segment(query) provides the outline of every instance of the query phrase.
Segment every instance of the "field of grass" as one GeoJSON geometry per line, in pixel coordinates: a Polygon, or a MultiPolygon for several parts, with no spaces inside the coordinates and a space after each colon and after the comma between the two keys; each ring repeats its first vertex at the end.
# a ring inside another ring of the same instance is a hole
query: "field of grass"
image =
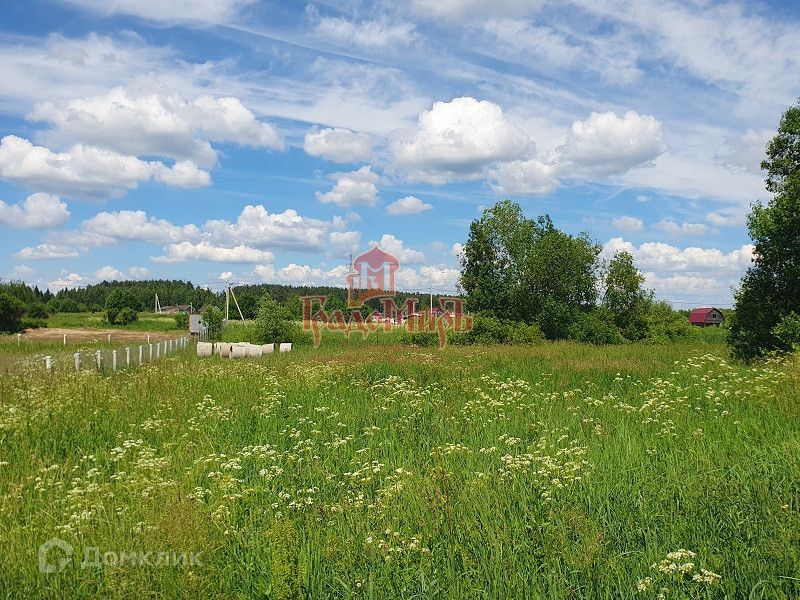
{"type": "Polygon", "coordinates": [[[174,315],[162,315],[149,312],[140,312],[138,316],[138,320],[127,325],[110,325],[104,320],[103,313],[58,313],[51,315],[47,318],[47,326],[53,328],[72,328],[79,327],[109,329],[121,329],[134,331],[157,332],[168,332],[177,330],[174,315]]]}
{"type": "Polygon", "coordinates": [[[0,596],[76,598],[329,598],[622,598],[794,598],[800,596],[800,365],[793,361],[748,367],[727,362],[725,346],[701,343],[594,347],[565,342],[525,347],[448,347],[443,349],[380,345],[308,349],[251,360],[198,359],[188,352],[117,375],[19,370],[0,378],[0,596]],[[41,544],[55,536],[72,546],[73,556],[56,547],[45,557],[47,566],[64,557],[62,572],[41,574],[37,554],[41,544]]]}

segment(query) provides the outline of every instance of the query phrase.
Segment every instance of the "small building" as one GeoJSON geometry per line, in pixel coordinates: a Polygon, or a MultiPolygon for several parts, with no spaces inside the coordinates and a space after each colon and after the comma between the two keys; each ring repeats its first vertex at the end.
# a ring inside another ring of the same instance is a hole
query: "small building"
{"type": "Polygon", "coordinates": [[[719,327],[724,321],[724,316],[721,310],[711,307],[703,307],[692,310],[689,316],[689,321],[692,325],[701,327],[710,326],[714,326],[719,327]]]}
{"type": "Polygon", "coordinates": [[[206,325],[202,318],[202,315],[198,314],[189,314],[189,330],[190,334],[202,334],[206,326],[206,325]]]}

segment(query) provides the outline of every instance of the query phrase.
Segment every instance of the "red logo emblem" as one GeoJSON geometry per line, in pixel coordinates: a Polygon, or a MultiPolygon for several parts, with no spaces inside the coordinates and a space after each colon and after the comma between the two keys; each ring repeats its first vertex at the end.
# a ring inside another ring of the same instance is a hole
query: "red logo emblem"
{"type": "Polygon", "coordinates": [[[397,258],[381,249],[377,246],[353,259],[352,270],[347,276],[348,292],[348,307],[357,308],[362,306],[366,300],[377,297],[393,296],[395,292],[395,273],[399,267],[399,262],[397,258]]]}

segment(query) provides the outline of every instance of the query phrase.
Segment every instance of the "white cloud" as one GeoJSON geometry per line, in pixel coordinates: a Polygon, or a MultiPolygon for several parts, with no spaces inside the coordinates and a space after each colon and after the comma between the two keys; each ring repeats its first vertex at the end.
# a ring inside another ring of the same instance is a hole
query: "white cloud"
{"type": "Polygon", "coordinates": [[[90,233],[109,238],[113,241],[121,240],[130,241],[143,241],[157,243],[177,242],[196,239],[200,234],[199,229],[194,225],[177,226],[166,220],[147,215],[144,211],[127,211],[101,212],[83,222],[83,230],[90,233]]]}
{"type": "Polygon", "coordinates": [[[131,15],[154,21],[173,23],[198,21],[199,22],[224,23],[230,21],[246,7],[253,4],[255,0],[174,0],[167,2],[159,0],[61,0],[67,3],[105,15],[120,14],[131,15]]]}
{"type": "Polygon", "coordinates": [[[304,149],[310,156],[318,156],[334,162],[345,163],[364,161],[370,158],[373,146],[370,136],[366,134],[354,132],[348,129],[340,128],[327,128],[306,133],[304,140],[304,149]]]}
{"type": "Polygon", "coordinates": [[[593,112],[585,121],[576,121],[572,124],[563,147],[560,152],[559,161],[574,165],[567,170],[573,176],[597,177],[625,172],[633,167],[651,162],[666,150],[662,137],[661,123],[651,116],[641,115],[633,111],[628,111],[622,119],[612,112],[600,113],[593,112]]]}
{"type": "Polygon", "coordinates": [[[464,255],[465,248],[463,244],[459,243],[454,243],[452,246],[451,252],[457,259],[461,260],[464,255]]]}
{"type": "Polygon", "coordinates": [[[323,270],[322,268],[292,263],[284,267],[278,269],[273,265],[255,265],[254,274],[261,280],[268,283],[279,283],[289,285],[326,285],[343,288],[346,284],[346,277],[349,270],[347,266],[341,265],[328,270],[323,270]]]}
{"type": "Polygon", "coordinates": [[[228,142],[246,146],[282,149],[283,143],[277,132],[268,124],[257,121],[254,115],[237,98],[202,96],[188,102],[176,94],[160,88],[155,91],[133,90],[119,86],[103,94],[57,103],[50,102],[38,103],[28,117],[33,120],[50,123],[54,128],[40,136],[47,144],[64,145],[78,143],[112,150],[123,154],[157,156],[190,161],[206,168],[215,166],[217,156],[209,142],[228,142]]]}
{"type": "Polygon", "coordinates": [[[360,232],[354,231],[335,231],[328,234],[328,255],[336,257],[346,257],[351,252],[356,253],[359,247],[361,236],[360,232]]]}
{"type": "Polygon", "coordinates": [[[233,244],[240,243],[256,247],[279,248],[306,251],[321,251],[325,249],[325,239],[328,232],[342,229],[344,222],[336,218],[332,221],[323,221],[302,216],[292,209],[288,209],[280,213],[271,213],[262,205],[247,205],[242,211],[235,222],[224,220],[209,220],[202,226],[203,232],[219,243],[233,244]]]}
{"type": "Polygon", "coordinates": [[[169,244],[166,249],[166,255],[151,257],[152,261],[158,263],[174,263],[190,261],[203,261],[237,263],[270,263],[274,261],[274,255],[270,252],[257,249],[241,244],[235,247],[227,247],[217,246],[205,241],[194,243],[186,241],[174,244],[169,244]]]}
{"type": "Polygon", "coordinates": [[[745,215],[734,209],[729,209],[716,212],[711,212],[706,215],[706,219],[713,225],[719,227],[728,227],[741,226],[746,223],[745,215]]]}
{"type": "Polygon", "coordinates": [[[136,188],[140,182],[157,181],[176,187],[202,187],[210,184],[210,177],[208,173],[199,169],[192,163],[185,161],[178,162],[171,168],[158,161],[145,162],[134,157],[90,146],[77,145],[62,153],[55,153],[43,146],[35,146],[27,140],[9,134],[0,141],[0,179],[56,194],[75,195],[90,198],[106,198],[120,195],[127,189],[136,188]]]}
{"type": "Polygon", "coordinates": [[[524,161],[513,161],[502,165],[498,168],[491,172],[492,186],[497,192],[513,195],[544,195],[550,193],[559,185],[558,172],[558,166],[544,163],[536,159],[531,159],[524,161]]]}
{"type": "Polygon", "coordinates": [[[337,17],[327,17],[319,20],[315,28],[315,32],[318,36],[342,43],[367,48],[394,48],[398,46],[406,46],[412,43],[416,38],[415,26],[408,22],[401,22],[391,23],[385,19],[352,21],[337,17]]]}
{"type": "Polygon", "coordinates": [[[60,226],[69,221],[70,213],[66,204],[56,196],[43,193],[36,193],[28,196],[21,204],[7,204],[0,199],[0,223],[13,227],[26,229],[49,228],[60,226]]]}
{"type": "Polygon", "coordinates": [[[36,271],[28,265],[21,264],[15,266],[12,271],[13,277],[23,279],[32,276],[36,271]]]}
{"type": "Polygon", "coordinates": [[[731,144],[730,152],[719,158],[720,163],[737,172],[743,171],[758,175],[762,173],[760,165],[762,160],[766,160],[766,146],[770,139],[775,135],[775,131],[770,129],[748,129],[731,144]]]}
{"type": "Polygon", "coordinates": [[[662,140],[661,123],[651,116],[643,116],[629,110],[622,119],[612,112],[591,114],[586,120],[573,122],[563,143],[555,148],[542,159],[515,160],[501,165],[489,173],[493,189],[500,193],[516,195],[543,195],[555,190],[563,179],[595,179],[623,173],[633,168],[648,163],[666,150],[662,140]]]}
{"type": "Polygon", "coordinates": [[[624,250],[633,255],[635,262],[640,269],[658,271],[713,271],[717,270],[741,272],[750,266],[755,246],[747,243],[740,248],[727,253],[717,249],[707,249],[696,247],[679,248],[668,244],[657,242],[646,242],[637,247],[621,238],[613,238],[604,245],[603,252],[604,257],[609,258],[614,255],[617,251],[624,250]]]}
{"type": "Polygon", "coordinates": [[[386,252],[396,257],[401,264],[416,264],[425,262],[425,257],[423,253],[414,249],[406,248],[403,241],[390,234],[384,234],[379,241],[370,241],[368,245],[372,246],[377,245],[386,252]]]}
{"type": "Polygon", "coordinates": [[[679,224],[671,220],[662,220],[652,226],[653,228],[664,232],[673,236],[682,236],[687,235],[689,236],[704,235],[709,232],[707,225],[700,223],[685,223],[679,224]]]}
{"type": "Polygon", "coordinates": [[[638,218],[630,216],[621,216],[616,218],[612,219],[612,226],[616,229],[623,231],[642,231],[644,228],[644,224],[642,220],[638,218]]]}
{"type": "Polygon", "coordinates": [[[54,259],[73,258],[78,256],[78,252],[72,247],[62,245],[46,244],[41,244],[36,246],[23,248],[18,252],[14,254],[14,257],[26,260],[41,260],[54,259]]]}
{"type": "Polygon", "coordinates": [[[89,283],[85,277],[77,273],[68,273],[48,283],[48,288],[52,291],[58,291],[63,289],[80,287],[89,283]]]}
{"type": "Polygon", "coordinates": [[[342,173],[335,173],[331,176],[336,179],[336,183],[330,191],[324,193],[316,191],[316,198],[323,203],[332,203],[345,208],[357,205],[373,207],[376,203],[378,191],[376,184],[379,179],[378,175],[371,171],[371,166],[367,165],[355,171],[342,173]]]}
{"type": "Polygon", "coordinates": [[[430,110],[422,111],[419,115],[416,130],[396,132],[391,147],[397,165],[408,173],[409,178],[439,184],[454,180],[475,178],[480,176],[483,169],[495,163],[525,158],[533,151],[534,145],[524,132],[507,121],[500,106],[485,100],[479,101],[471,97],[460,97],[447,102],[435,102],[430,110]]]}
{"type": "Polygon", "coordinates": [[[144,267],[131,267],[125,272],[108,265],[99,269],[94,273],[93,278],[96,281],[118,281],[143,279],[149,274],[149,270],[144,267]]]}
{"type": "Polygon", "coordinates": [[[415,196],[405,196],[386,206],[386,212],[392,215],[407,215],[418,214],[433,208],[431,204],[425,203],[415,196]]]}

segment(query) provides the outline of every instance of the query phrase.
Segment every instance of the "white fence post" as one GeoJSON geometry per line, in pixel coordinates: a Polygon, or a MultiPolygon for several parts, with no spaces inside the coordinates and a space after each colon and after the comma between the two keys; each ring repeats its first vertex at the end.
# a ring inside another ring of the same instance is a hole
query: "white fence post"
{"type": "Polygon", "coordinates": [[[100,350],[96,350],[96,362],[98,370],[98,371],[101,370],[102,358],[102,354],[100,350]]]}
{"type": "Polygon", "coordinates": [[[66,346],[67,344],[67,334],[64,334],[63,337],[63,345],[66,346]]]}
{"type": "Polygon", "coordinates": [[[127,346],[125,350],[126,352],[126,366],[129,367],[130,365],[131,357],[130,348],[128,347],[127,346]]]}
{"type": "Polygon", "coordinates": [[[17,333],[17,344],[19,345],[21,341],[21,334],[19,333],[17,333]]]}
{"type": "Polygon", "coordinates": [[[160,357],[160,350],[161,346],[160,342],[156,344],[156,359],[159,359],[160,357]]]}
{"type": "Polygon", "coordinates": [[[139,355],[139,361],[138,361],[140,366],[142,365],[143,357],[143,347],[141,344],[139,347],[139,352],[138,357],[139,355]]]}
{"type": "Polygon", "coordinates": [[[149,362],[152,362],[153,356],[153,348],[152,344],[148,344],[149,350],[149,362]]]}
{"type": "Polygon", "coordinates": [[[149,345],[151,341],[150,337],[151,338],[150,334],[148,334],[147,337],[147,342],[149,345]]]}
{"type": "Polygon", "coordinates": [[[45,361],[45,367],[47,372],[50,373],[52,372],[52,357],[50,356],[45,356],[44,363],[45,361]]]}
{"type": "Polygon", "coordinates": [[[112,350],[112,369],[115,373],[117,369],[117,352],[116,350],[112,350]]]}
{"type": "Polygon", "coordinates": [[[107,337],[107,340],[109,344],[111,341],[111,334],[109,333],[107,337]]]}
{"type": "Polygon", "coordinates": [[[74,354],[74,363],[76,371],[77,372],[81,371],[80,370],[80,354],[79,352],[74,354]]]}

